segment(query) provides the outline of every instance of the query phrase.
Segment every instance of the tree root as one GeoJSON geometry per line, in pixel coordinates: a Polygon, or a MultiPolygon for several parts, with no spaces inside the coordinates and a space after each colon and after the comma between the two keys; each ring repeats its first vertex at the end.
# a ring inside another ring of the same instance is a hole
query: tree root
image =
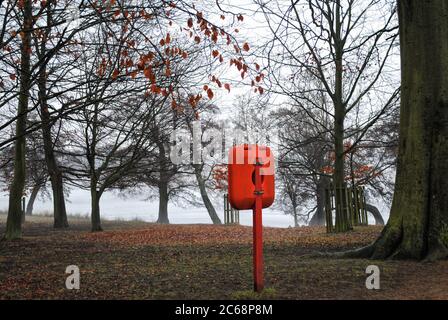
{"type": "Polygon", "coordinates": [[[436,262],[434,261],[448,259],[448,247],[447,249],[444,245],[438,244],[438,245],[431,247],[428,252],[424,260],[424,262],[436,262]]]}
{"type": "Polygon", "coordinates": [[[346,251],[336,252],[318,252],[302,256],[308,258],[322,258],[345,259],[364,259],[381,260],[395,257],[399,252],[399,245],[402,239],[402,228],[401,224],[398,228],[393,228],[388,225],[384,229],[379,238],[373,243],[367,246],[360,248],[346,251]]]}
{"type": "Polygon", "coordinates": [[[351,258],[355,259],[357,258],[362,259],[366,259],[370,258],[372,250],[374,249],[373,244],[368,246],[352,250],[336,252],[315,252],[308,254],[302,255],[301,258],[318,258],[341,259],[351,259],[351,258]]]}
{"type": "Polygon", "coordinates": [[[395,226],[387,225],[378,239],[370,245],[360,248],[352,250],[337,252],[317,252],[300,256],[306,258],[317,258],[340,259],[354,259],[389,260],[395,259],[397,260],[408,259],[417,259],[426,262],[433,262],[439,260],[448,259],[448,248],[440,242],[430,245],[424,257],[421,257],[416,253],[409,252],[403,249],[401,245],[403,238],[403,227],[401,223],[395,226]]]}

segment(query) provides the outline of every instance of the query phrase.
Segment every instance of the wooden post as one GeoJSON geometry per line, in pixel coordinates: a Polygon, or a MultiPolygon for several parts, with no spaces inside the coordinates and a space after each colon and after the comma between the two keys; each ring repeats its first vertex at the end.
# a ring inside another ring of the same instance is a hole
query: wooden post
{"type": "Polygon", "coordinates": [[[360,212],[359,209],[359,198],[358,187],[354,186],[353,189],[354,197],[355,213],[358,226],[361,222],[360,212]]]}
{"type": "Polygon", "coordinates": [[[348,200],[348,190],[346,185],[344,185],[342,192],[343,196],[343,200],[344,210],[343,208],[345,226],[344,227],[344,231],[349,230],[353,227],[352,226],[350,211],[349,207],[350,208],[348,200]]]}
{"type": "Polygon", "coordinates": [[[355,209],[354,211],[353,194],[353,187],[351,187],[347,189],[348,203],[350,217],[352,225],[352,226],[356,226],[358,224],[356,218],[355,209]]]}
{"type": "Polygon", "coordinates": [[[224,194],[224,224],[239,224],[240,222],[239,214],[239,210],[233,208],[230,204],[228,200],[228,194],[224,194]]]}
{"type": "Polygon", "coordinates": [[[21,206],[22,214],[21,218],[21,222],[24,223],[25,221],[26,208],[25,207],[26,198],[24,197],[22,197],[21,206]]]}
{"type": "Polygon", "coordinates": [[[223,197],[223,203],[224,219],[224,224],[228,223],[227,222],[226,219],[226,194],[224,194],[223,197]]]}
{"type": "Polygon", "coordinates": [[[228,224],[228,218],[227,214],[228,208],[228,195],[226,194],[224,194],[224,224],[228,224]]]}
{"type": "Polygon", "coordinates": [[[335,186],[335,203],[337,207],[336,210],[336,232],[340,232],[344,230],[343,212],[342,189],[335,186]],[[339,199],[340,201],[337,200],[339,199]]]}
{"type": "Polygon", "coordinates": [[[358,203],[359,217],[360,225],[362,225],[363,221],[363,216],[362,212],[363,208],[362,199],[362,188],[360,187],[358,187],[358,203]]]}
{"type": "Polygon", "coordinates": [[[362,195],[362,199],[363,205],[362,204],[363,214],[363,225],[368,225],[368,216],[366,206],[366,202],[365,191],[363,187],[362,195]]]}
{"type": "Polygon", "coordinates": [[[325,203],[326,221],[327,233],[332,233],[333,231],[333,225],[332,208],[331,193],[331,189],[327,188],[325,190],[325,203]]]}

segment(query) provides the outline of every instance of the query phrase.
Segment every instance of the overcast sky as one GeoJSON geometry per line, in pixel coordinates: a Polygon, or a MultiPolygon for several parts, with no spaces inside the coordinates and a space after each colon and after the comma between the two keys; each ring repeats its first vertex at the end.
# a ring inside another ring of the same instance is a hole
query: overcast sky
{"type": "MultiPolygon", "coordinates": [[[[112,192],[106,192],[100,202],[102,217],[109,218],[132,219],[136,218],[148,221],[157,221],[158,201],[147,201],[143,195],[125,199],[112,192]]],[[[262,13],[257,12],[252,0],[225,0],[220,2],[225,10],[244,14],[244,22],[238,24],[240,41],[247,41],[251,46],[251,51],[256,52],[257,46],[265,42],[271,36],[262,13]]],[[[230,93],[224,90],[215,92],[214,102],[222,109],[224,119],[230,113],[235,102],[240,94],[248,94],[253,90],[245,83],[240,81],[239,72],[223,66],[223,78],[225,82],[232,81],[232,88],[230,93]]],[[[177,205],[169,204],[169,218],[172,223],[211,223],[210,219],[205,208],[196,208],[192,207],[182,208],[177,205]]],[[[85,215],[90,212],[90,195],[88,191],[73,189],[68,199],[67,207],[69,214],[80,214],[85,215]]],[[[264,226],[287,227],[294,225],[292,216],[288,216],[277,210],[270,209],[264,211],[264,226]]],[[[52,201],[38,198],[35,205],[35,212],[52,212],[52,201]]],[[[252,216],[250,211],[241,212],[241,223],[247,225],[252,225],[252,216]]],[[[8,200],[7,193],[3,192],[0,196],[0,210],[5,211],[8,206],[8,200]]],[[[208,7],[203,9],[213,15],[215,19],[219,19],[220,12],[215,4],[214,8],[208,7]]],[[[223,214],[222,201],[216,201],[217,211],[223,220],[223,214]]],[[[272,100],[272,104],[279,104],[283,99],[278,97],[272,100]]],[[[381,204],[379,204],[381,212],[388,212],[388,208],[381,208],[381,204]]],[[[198,8],[206,2],[196,2],[198,8]]],[[[262,65],[262,61],[257,61],[262,65]]]]}

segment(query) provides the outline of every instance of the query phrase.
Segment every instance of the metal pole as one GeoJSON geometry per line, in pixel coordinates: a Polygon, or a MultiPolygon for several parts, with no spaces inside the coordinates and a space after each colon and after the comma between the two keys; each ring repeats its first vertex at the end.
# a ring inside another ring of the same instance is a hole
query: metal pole
{"type": "Polygon", "coordinates": [[[255,205],[253,209],[253,253],[254,275],[254,291],[258,292],[262,291],[264,287],[263,268],[263,252],[262,229],[262,197],[263,191],[262,191],[260,170],[261,164],[258,158],[258,149],[255,167],[255,205]]]}

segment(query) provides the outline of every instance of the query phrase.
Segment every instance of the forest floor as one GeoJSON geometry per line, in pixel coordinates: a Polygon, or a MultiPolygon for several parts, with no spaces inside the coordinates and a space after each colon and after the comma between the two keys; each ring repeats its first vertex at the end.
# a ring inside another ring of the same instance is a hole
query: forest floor
{"type": "MultiPolygon", "coordinates": [[[[0,299],[254,299],[258,298],[277,299],[448,299],[448,261],[429,263],[406,261],[378,261],[342,259],[312,258],[305,255],[316,251],[339,251],[366,245],[379,235],[381,227],[360,227],[349,233],[333,235],[327,235],[324,228],[316,227],[291,228],[287,229],[264,228],[266,292],[260,296],[252,294],[252,227],[200,225],[159,225],[141,222],[107,221],[103,223],[104,232],[92,234],[89,230],[89,221],[81,218],[70,219],[71,227],[64,231],[54,231],[49,217],[32,217],[24,224],[24,239],[10,242],[0,242],[0,299]],[[65,285],[66,277],[65,270],[68,265],[76,265],[80,268],[81,290],[66,290],[65,285]],[[366,290],[366,268],[370,265],[376,265],[381,269],[380,290],[366,290]]],[[[0,215],[0,234],[4,233],[5,217],[0,215]]]]}

